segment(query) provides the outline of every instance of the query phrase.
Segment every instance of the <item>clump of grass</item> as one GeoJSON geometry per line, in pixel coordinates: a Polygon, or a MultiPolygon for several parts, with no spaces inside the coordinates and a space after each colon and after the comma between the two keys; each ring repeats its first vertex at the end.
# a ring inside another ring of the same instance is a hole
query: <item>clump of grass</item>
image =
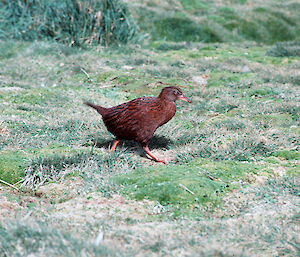
{"type": "Polygon", "coordinates": [[[272,197],[274,191],[276,195],[280,195],[289,194],[295,196],[299,196],[300,191],[299,188],[300,182],[299,178],[288,177],[284,177],[284,178],[277,180],[279,179],[269,179],[267,182],[266,187],[263,188],[265,189],[258,192],[256,192],[256,196],[260,197],[262,199],[270,197],[272,197]]]}
{"type": "Polygon", "coordinates": [[[26,166],[26,155],[24,154],[20,151],[1,151],[0,154],[0,179],[1,179],[9,183],[13,184],[19,181],[23,178],[24,174],[24,169],[26,166]]]}
{"type": "Polygon", "coordinates": [[[121,173],[126,172],[134,168],[136,165],[130,158],[123,155],[122,152],[119,151],[114,154],[97,154],[82,152],[69,155],[55,154],[44,157],[39,157],[30,161],[25,170],[25,177],[22,186],[31,189],[35,189],[48,182],[60,180],[60,179],[69,175],[76,174],[82,177],[87,182],[87,186],[109,195],[111,184],[106,184],[104,180],[111,173],[121,173]]]}
{"type": "Polygon", "coordinates": [[[15,44],[17,43],[9,40],[7,40],[2,42],[1,41],[0,48],[0,60],[3,59],[8,59],[14,57],[22,46],[23,45],[17,44],[15,44]]]}
{"type": "Polygon", "coordinates": [[[299,151],[293,150],[279,150],[272,153],[272,156],[283,158],[287,160],[298,160],[300,159],[300,155],[299,151]]]}
{"type": "Polygon", "coordinates": [[[119,189],[117,185],[110,180],[110,178],[116,175],[123,174],[131,171],[136,168],[142,166],[138,163],[122,150],[121,151],[117,151],[113,154],[109,153],[101,154],[94,154],[86,159],[72,170],[76,170],[83,179],[85,183],[84,190],[88,192],[92,191],[96,191],[101,192],[104,196],[109,197],[114,193],[118,192],[119,189]]]}
{"type": "Polygon", "coordinates": [[[268,87],[260,87],[258,88],[257,88],[249,90],[249,94],[250,98],[252,96],[267,96],[272,95],[270,96],[278,95],[278,91],[276,89],[268,87]]]}
{"type": "Polygon", "coordinates": [[[297,33],[293,23],[293,19],[289,17],[291,16],[287,11],[283,12],[277,8],[271,7],[260,7],[254,8],[250,11],[246,12],[239,12],[236,8],[228,7],[221,7],[217,9],[216,15],[219,15],[219,19],[215,19],[218,23],[223,25],[226,29],[232,32],[236,31],[238,35],[242,38],[249,40],[253,40],[257,42],[273,43],[277,41],[281,41],[292,40],[297,38],[297,33]],[[286,21],[291,19],[292,23],[289,23],[286,21]]]}
{"type": "Polygon", "coordinates": [[[154,21],[155,29],[156,27],[156,32],[160,38],[164,38],[169,41],[189,41],[196,42],[194,41],[211,42],[217,42],[221,40],[218,37],[214,32],[210,30],[208,24],[198,24],[194,22],[194,21],[187,17],[163,17],[163,16],[154,21]]]}
{"type": "Polygon", "coordinates": [[[226,193],[235,188],[240,188],[243,184],[247,176],[258,173],[261,167],[250,163],[241,163],[230,161],[218,162],[214,162],[202,159],[196,159],[184,165],[174,165],[171,167],[166,167],[142,169],[137,169],[130,173],[118,176],[113,179],[115,183],[122,185],[121,191],[130,197],[138,200],[147,199],[158,201],[162,205],[167,206],[173,211],[178,210],[182,215],[185,211],[192,212],[196,212],[206,206],[213,207],[218,206],[222,198],[226,193]]]}
{"type": "Polygon", "coordinates": [[[69,233],[59,231],[52,227],[51,228],[44,223],[40,222],[27,222],[23,221],[19,222],[6,221],[5,224],[0,224],[0,256],[27,256],[31,255],[38,256],[80,256],[84,253],[85,256],[121,256],[120,253],[115,250],[110,249],[102,245],[97,246],[92,240],[90,241],[80,239],[69,233]]]}
{"type": "Polygon", "coordinates": [[[87,45],[102,44],[106,45],[127,43],[134,37],[137,31],[137,27],[131,18],[127,7],[124,3],[117,0],[111,0],[97,1],[93,0],[83,1],[79,0],[55,1],[43,1],[31,0],[27,1],[20,0],[16,1],[0,1],[0,16],[2,17],[0,29],[0,38],[11,38],[27,40],[42,39],[54,39],[65,44],[78,46],[83,45],[87,45]]]}
{"type": "Polygon", "coordinates": [[[23,184],[24,187],[30,188],[34,189],[42,185],[46,182],[53,181],[57,180],[65,175],[66,168],[70,167],[72,165],[77,164],[87,157],[87,155],[83,153],[79,153],[72,156],[55,155],[46,157],[39,157],[30,161],[27,168],[25,170],[25,176],[23,184]]]}
{"type": "Polygon", "coordinates": [[[173,136],[177,145],[176,150],[176,155],[175,160],[184,163],[196,157],[209,158],[213,160],[229,160],[248,161],[260,159],[270,155],[279,142],[266,141],[261,138],[256,136],[257,130],[253,123],[245,119],[229,118],[224,117],[213,121],[202,124],[202,127],[195,126],[190,123],[193,129],[187,129],[179,128],[176,135],[173,136]],[[178,131],[182,131],[179,134],[178,131]]]}
{"type": "Polygon", "coordinates": [[[277,43],[271,47],[270,48],[266,53],[266,55],[270,56],[279,57],[299,56],[300,56],[300,42],[279,42],[281,43],[277,43]]]}
{"type": "Polygon", "coordinates": [[[176,42],[163,42],[159,43],[156,43],[155,46],[157,50],[164,51],[176,50],[185,49],[189,46],[189,43],[183,42],[178,43],[176,42]]]}

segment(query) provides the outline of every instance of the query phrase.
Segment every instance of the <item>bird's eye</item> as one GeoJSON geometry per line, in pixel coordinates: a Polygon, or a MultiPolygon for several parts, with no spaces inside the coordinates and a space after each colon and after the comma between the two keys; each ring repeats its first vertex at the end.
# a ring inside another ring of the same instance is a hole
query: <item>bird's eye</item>
{"type": "Polygon", "coordinates": [[[179,95],[179,92],[178,91],[174,91],[175,96],[176,95],[179,95]]]}

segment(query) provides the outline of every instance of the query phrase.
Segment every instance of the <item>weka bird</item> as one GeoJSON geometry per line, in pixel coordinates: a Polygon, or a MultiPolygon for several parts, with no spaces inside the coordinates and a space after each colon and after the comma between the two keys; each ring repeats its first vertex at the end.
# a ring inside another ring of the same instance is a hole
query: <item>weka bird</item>
{"type": "Polygon", "coordinates": [[[146,153],[155,161],[166,163],[165,161],[158,158],[151,153],[148,147],[149,142],[157,128],[168,122],[176,113],[176,106],[175,101],[179,99],[190,103],[190,101],[185,97],[180,89],[176,87],[164,87],[158,97],[141,97],[119,105],[110,108],[106,108],[87,102],[85,104],[97,110],[97,111],[102,117],[104,123],[107,128],[116,138],[112,145],[111,152],[113,152],[120,140],[133,140],[141,144],[146,153]]]}

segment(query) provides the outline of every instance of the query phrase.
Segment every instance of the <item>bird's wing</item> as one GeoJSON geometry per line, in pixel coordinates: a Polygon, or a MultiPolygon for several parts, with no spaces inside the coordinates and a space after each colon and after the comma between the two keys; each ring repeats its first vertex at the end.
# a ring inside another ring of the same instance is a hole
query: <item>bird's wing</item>
{"type": "Polygon", "coordinates": [[[149,121],[157,119],[162,107],[159,102],[158,98],[154,97],[141,97],[128,102],[128,113],[134,118],[142,122],[149,122],[149,121]]]}
{"type": "Polygon", "coordinates": [[[123,104],[110,108],[108,113],[103,119],[105,123],[109,130],[113,133],[118,133],[118,131],[122,131],[128,133],[138,133],[133,131],[141,130],[145,130],[152,129],[152,122],[155,114],[153,111],[156,104],[157,98],[153,97],[143,97],[135,99],[123,104]]]}

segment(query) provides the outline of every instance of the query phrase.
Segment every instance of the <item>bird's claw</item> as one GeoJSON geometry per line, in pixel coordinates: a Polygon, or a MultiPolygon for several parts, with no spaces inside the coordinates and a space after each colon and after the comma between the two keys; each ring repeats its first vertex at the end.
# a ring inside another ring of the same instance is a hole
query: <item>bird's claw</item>
{"type": "Polygon", "coordinates": [[[155,160],[160,163],[167,164],[169,163],[165,160],[161,159],[160,159],[155,160]]]}
{"type": "Polygon", "coordinates": [[[162,159],[157,158],[154,154],[151,153],[148,147],[149,146],[144,146],[143,148],[147,154],[151,157],[151,159],[157,162],[164,163],[164,164],[168,164],[167,161],[166,161],[162,159]]]}

